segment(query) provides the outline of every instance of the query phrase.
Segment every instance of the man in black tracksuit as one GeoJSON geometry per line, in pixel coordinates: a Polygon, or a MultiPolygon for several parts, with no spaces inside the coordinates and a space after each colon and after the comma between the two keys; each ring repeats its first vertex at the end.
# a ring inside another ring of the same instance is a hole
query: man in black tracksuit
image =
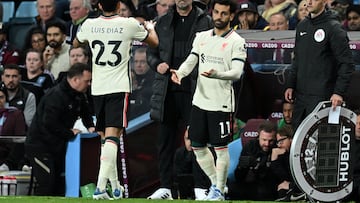
{"type": "Polygon", "coordinates": [[[72,127],[79,116],[81,117],[84,124],[90,132],[94,132],[94,127],[85,95],[86,89],[89,87],[91,79],[91,70],[86,64],[76,63],[70,68],[66,78],[63,79],[61,83],[49,90],[39,103],[36,113],[29,129],[25,144],[25,149],[33,169],[33,173],[37,183],[35,190],[35,195],[58,196],[63,196],[65,191],[65,180],[64,176],[66,148],[69,140],[73,139],[80,131],[72,127]]]}
{"type": "Polygon", "coordinates": [[[309,1],[308,6],[309,16],[299,23],[296,30],[296,38],[294,52],[294,59],[287,83],[287,88],[284,95],[286,100],[290,102],[294,102],[293,121],[293,128],[295,131],[304,118],[311,113],[318,103],[322,101],[331,101],[334,108],[343,102],[343,97],[349,84],[351,75],[354,70],[354,65],[348,42],[347,32],[341,28],[341,25],[332,13],[326,9],[326,0],[320,0],[318,1],[309,1]]]}

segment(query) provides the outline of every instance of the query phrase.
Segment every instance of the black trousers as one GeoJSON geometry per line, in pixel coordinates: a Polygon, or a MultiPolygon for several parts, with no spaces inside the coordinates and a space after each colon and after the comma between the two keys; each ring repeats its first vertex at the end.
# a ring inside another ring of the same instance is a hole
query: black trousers
{"type": "Polygon", "coordinates": [[[49,153],[43,152],[38,152],[31,150],[26,150],[30,163],[32,167],[32,172],[35,179],[36,183],[34,190],[34,195],[43,196],[65,196],[65,154],[61,155],[53,155],[49,153]]]}
{"type": "Polygon", "coordinates": [[[164,105],[164,121],[160,125],[157,143],[159,163],[160,181],[160,187],[165,188],[173,188],[173,176],[174,178],[173,169],[173,163],[175,151],[183,139],[183,135],[186,126],[188,122],[191,109],[191,94],[186,92],[171,92],[171,91],[167,93],[164,105]]]}
{"type": "Polygon", "coordinates": [[[321,101],[326,101],[330,99],[330,96],[329,98],[317,96],[313,96],[300,94],[296,94],[296,98],[295,100],[293,113],[292,122],[292,126],[295,132],[296,130],[304,119],[308,116],[321,101]]]}
{"type": "Polygon", "coordinates": [[[193,193],[193,188],[199,188],[206,189],[210,188],[211,184],[209,179],[208,177],[203,171],[200,167],[193,152],[194,151],[188,151],[184,146],[177,148],[175,155],[174,163],[174,167],[176,176],[176,182],[179,184],[185,185],[189,185],[192,187],[188,189],[190,189],[193,193]],[[190,179],[185,178],[184,180],[183,177],[190,177],[190,179]],[[189,181],[190,183],[188,184],[185,182],[189,181]]]}

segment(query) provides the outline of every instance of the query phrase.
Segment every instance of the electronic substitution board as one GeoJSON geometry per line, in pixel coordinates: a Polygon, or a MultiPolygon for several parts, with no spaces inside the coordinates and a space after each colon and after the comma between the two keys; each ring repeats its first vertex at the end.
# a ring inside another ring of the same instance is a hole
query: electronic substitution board
{"type": "Polygon", "coordinates": [[[291,171],[295,181],[299,188],[306,193],[309,198],[315,201],[329,202],[333,202],[341,200],[347,196],[352,192],[353,184],[352,177],[351,152],[351,148],[354,138],[356,118],[356,114],[343,106],[340,110],[339,121],[336,125],[328,123],[328,119],[331,108],[331,102],[320,102],[312,113],[307,116],[298,128],[294,136],[290,152],[290,159],[291,171]]]}

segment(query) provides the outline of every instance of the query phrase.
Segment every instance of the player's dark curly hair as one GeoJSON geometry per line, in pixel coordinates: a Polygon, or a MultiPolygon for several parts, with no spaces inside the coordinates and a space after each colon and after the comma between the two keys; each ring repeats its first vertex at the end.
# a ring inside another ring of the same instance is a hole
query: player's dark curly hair
{"type": "Polygon", "coordinates": [[[230,6],[230,13],[235,13],[237,9],[237,2],[234,0],[213,0],[212,3],[212,9],[214,9],[215,4],[226,5],[226,6],[230,6]]]}
{"type": "Polygon", "coordinates": [[[112,12],[116,10],[117,6],[117,5],[120,0],[99,0],[99,2],[102,7],[103,11],[108,12],[112,12]]]}

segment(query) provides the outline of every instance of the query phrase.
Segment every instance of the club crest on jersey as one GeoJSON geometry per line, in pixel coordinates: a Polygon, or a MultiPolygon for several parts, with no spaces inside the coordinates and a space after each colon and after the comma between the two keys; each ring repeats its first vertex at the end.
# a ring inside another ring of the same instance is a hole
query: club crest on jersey
{"type": "Polygon", "coordinates": [[[325,31],[322,29],[318,29],[314,34],[314,38],[316,42],[322,42],[325,38],[325,31]]]}
{"type": "Polygon", "coordinates": [[[225,42],[225,43],[222,44],[221,50],[223,51],[228,45],[229,44],[225,42]]]}

